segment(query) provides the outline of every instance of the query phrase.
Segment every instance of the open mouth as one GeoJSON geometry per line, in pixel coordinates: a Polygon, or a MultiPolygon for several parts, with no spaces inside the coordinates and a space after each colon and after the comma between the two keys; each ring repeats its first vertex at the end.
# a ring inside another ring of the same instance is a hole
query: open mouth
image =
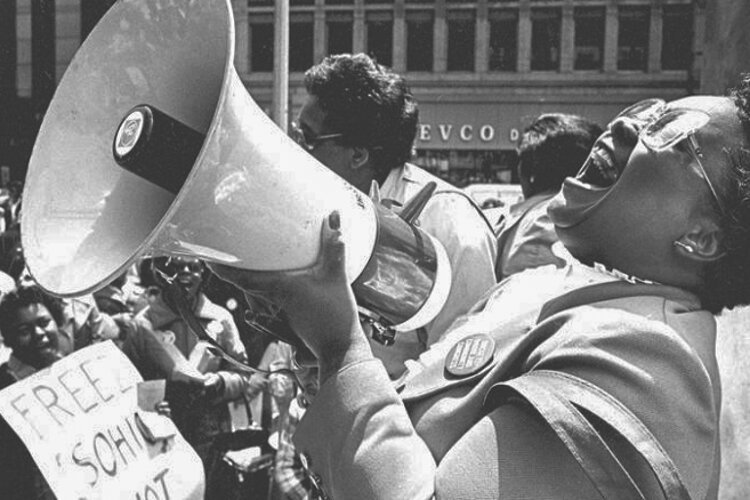
{"type": "Polygon", "coordinates": [[[581,169],[575,178],[582,183],[595,188],[609,188],[616,182],[620,175],[620,170],[616,164],[609,151],[601,147],[595,147],[592,151],[581,169]]]}
{"type": "Polygon", "coordinates": [[[51,341],[47,338],[44,339],[37,342],[35,348],[39,351],[52,349],[53,346],[51,341]]]}
{"type": "Polygon", "coordinates": [[[182,276],[178,275],[176,279],[177,283],[182,286],[185,287],[190,287],[193,285],[194,281],[192,277],[190,276],[182,276]]]}

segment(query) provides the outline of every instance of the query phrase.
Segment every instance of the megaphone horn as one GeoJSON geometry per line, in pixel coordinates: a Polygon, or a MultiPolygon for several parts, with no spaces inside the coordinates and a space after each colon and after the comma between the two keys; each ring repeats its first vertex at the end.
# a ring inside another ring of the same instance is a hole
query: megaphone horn
{"type": "Polygon", "coordinates": [[[22,240],[30,274],[47,292],[64,297],[85,294],[105,286],[142,255],[185,255],[240,268],[271,273],[302,270],[314,264],[320,252],[320,226],[331,211],[339,210],[347,253],[347,272],[360,305],[397,329],[409,330],[426,324],[440,309],[450,288],[450,266],[443,247],[433,238],[370,199],[323,166],[282,132],[251,99],[233,67],[234,25],[229,0],[121,0],[107,12],[82,45],[61,80],[41,126],[30,160],[25,189],[22,240]]]}

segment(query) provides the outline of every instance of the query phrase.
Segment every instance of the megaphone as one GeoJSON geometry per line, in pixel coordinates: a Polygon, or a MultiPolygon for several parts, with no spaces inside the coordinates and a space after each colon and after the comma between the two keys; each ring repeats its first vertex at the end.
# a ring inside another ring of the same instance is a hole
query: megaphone
{"type": "Polygon", "coordinates": [[[184,255],[254,271],[283,272],[305,269],[315,263],[320,250],[320,226],[331,211],[338,210],[347,251],[347,272],[360,306],[397,330],[406,331],[425,325],[440,311],[450,287],[450,263],[439,241],[390,212],[321,165],[278,128],[253,101],[233,68],[234,24],[229,0],[124,0],[116,3],[95,27],[76,54],[60,82],[46,114],[33,149],[23,194],[22,242],[30,274],[43,289],[56,296],[67,297],[90,293],[106,285],[141,256],[184,255]]]}

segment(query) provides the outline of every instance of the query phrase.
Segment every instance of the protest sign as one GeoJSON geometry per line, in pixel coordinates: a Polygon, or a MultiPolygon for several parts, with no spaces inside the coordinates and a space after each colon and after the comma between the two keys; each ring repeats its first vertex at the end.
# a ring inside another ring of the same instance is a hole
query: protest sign
{"type": "Polygon", "coordinates": [[[137,423],[137,384],[142,380],[136,369],[114,344],[107,342],[91,346],[67,356],[50,367],[12,385],[0,392],[0,413],[22,440],[59,500],[100,499],[159,500],[202,499],[204,487],[204,474],[200,459],[175,428],[173,436],[166,441],[148,442],[137,423]]]}

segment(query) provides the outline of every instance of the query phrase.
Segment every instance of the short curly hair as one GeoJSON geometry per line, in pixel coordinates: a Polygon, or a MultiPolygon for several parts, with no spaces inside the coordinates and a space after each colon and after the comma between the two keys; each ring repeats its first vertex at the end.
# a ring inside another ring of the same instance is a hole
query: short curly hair
{"type": "Polygon", "coordinates": [[[405,79],[364,53],[331,55],[305,72],[305,86],[308,94],[316,97],[321,108],[326,113],[325,124],[330,131],[344,134],[341,141],[347,145],[366,147],[379,174],[386,175],[392,169],[400,166],[412,157],[418,122],[418,111],[417,104],[405,79]]]}
{"type": "MultiPolygon", "coordinates": [[[[704,287],[700,294],[703,306],[715,314],[725,308],[730,309],[736,306],[750,303],[750,150],[740,147],[727,149],[731,167],[729,179],[726,183],[724,200],[726,205],[726,213],[720,218],[723,235],[723,246],[727,254],[719,260],[708,265],[703,273],[704,287]]],[[[750,138],[750,73],[742,75],[740,84],[730,91],[730,97],[734,100],[739,118],[743,125],[746,137],[750,138]]]]}
{"type": "Polygon", "coordinates": [[[9,327],[16,321],[18,311],[25,307],[35,304],[41,304],[45,306],[59,328],[64,322],[64,307],[61,300],[46,293],[36,285],[31,286],[22,286],[4,295],[0,301],[0,331],[6,339],[13,334],[13,329],[9,327]]]}
{"type": "Polygon", "coordinates": [[[575,176],[585,161],[596,139],[603,133],[603,129],[596,123],[578,115],[559,113],[547,113],[541,115],[525,128],[517,147],[519,157],[518,170],[519,177],[527,181],[523,186],[529,192],[523,192],[526,198],[542,192],[560,189],[566,177],[575,176]]]}

